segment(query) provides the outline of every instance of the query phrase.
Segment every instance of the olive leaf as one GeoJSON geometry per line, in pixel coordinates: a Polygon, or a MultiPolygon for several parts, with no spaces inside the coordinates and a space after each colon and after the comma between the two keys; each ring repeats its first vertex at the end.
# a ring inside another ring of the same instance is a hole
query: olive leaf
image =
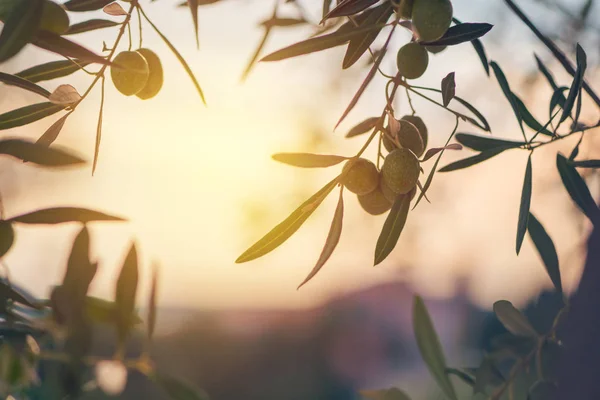
{"type": "Polygon", "coordinates": [[[14,303],[18,303],[31,308],[38,309],[42,309],[42,302],[36,298],[30,293],[24,289],[10,282],[5,279],[1,278],[0,281],[0,297],[3,301],[9,299],[13,301],[14,303]]]}
{"type": "MultiPolygon", "coordinates": [[[[342,68],[347,69],[356,63],[364,53],[368,50],[370,46],[375,40],[383,28],[382,26],[378,29],[367,32],[360,36],[350,40],[348,47],[343,60],[342,68]]],[[[393,13],[393,9],[390,4],[384,2],[383,4],[365,12],[367,15],[361,23],[359,23],[358,27],[366,27],[372,25],[380,25],[386,22],[393,13]]]]}
{"type": "Polygon", "coordinates": [[[124,16],[128,15],[128,14],[119,3],[115,2],[113,2],[102,8],[103,12],[109,15],[114,16],[124,16]]]}
{"type": "Polygon", "coordinates": [[[584,81],[584,77],[585,71],[587,67],[587,57],[585,52],[581,46],[577,43],[576,55],[577,63],[577,67],[572,84],[563,107],[563,112],[560,121],[563,121],[569,117],[573,108],[576,99],[581,91],[584,81]]]}
{"type": "Polygon", "coordinates": [[[325,15],[322,22],[327,19],[340,17],[345,16],[350,16],[359,13],[374,4],[378,2],[378,0],[341,0],[337,5],[337,6],[325,15]]]}
{"type": "Polygon", "coordinates": [[[124,261],[118,278],[116,283],[115,294],[115,300],[116,324],[120,342],[123,343],[129,333],[131,326],[131,317],[134,313],[139,273],[137,251],[134,243],[130,248],[124,261]]]}
{"type": "Polygon", "coordinates": [[[434,41],[424,42],[420,42],[421,45],[426,46],[451,46],[474,40],[487,34],[493,27],[493,25],[486,23],[463,23],[450,27],[440,39],[434,41]]]}
{"type": "Polygon", "coordinates": [[[157,308],[157,303],[158,277],[158,267],[155,265],[153,269],[150,293],[148,303],[148,310],[147,333],[149,341],[152,337],[155,329],[156,324],[157,308]]]}
{"type": "Polygon", "coordinates": [[[68,29],[63,35],[73,35],[106,28],[116,26],[121,24],[119,22],[103,19],[93,19],[85,21],[71,25],[68,29]]]}
{"type": "Polygon", "coordinates": [[[56,207],[52,208],[43,209],[19,215],[7,220],[11,222],[29,224],[58,224],[72,222],[78,222],[87,223],[97,221],[124,221],[126,219],[83,208],[71,207],[56,207]]]}
{"type": "Polygon", "coordinates": [[[14,75],[34,83],[42,81],[54,79],[67,76],[90,64],[88,61],[74,60],[76,61],[68,60],[64,60],[60,61],[55,61],[35,66],[22,71],[14,75]]]}
{"type": "Polygon", "coordinates": [[[27,106],[14,110],[5,113],[0,115],[0,130],[5,130],[24,125],[26,125],[54,114],[64,109],[64,106],[54,104],[50,102],[45,102],[27,106]]]}
{"type": "Polygon", "coordinates": [[[562,293],[561,273],[560,272],[559,261],[555,246],[551,238],[548,234],[543,226],[535,216],[530,212],[528,222],[527,229],[532,240],[544,264],[546,270],[554,286],[559,293],[562,293]]]}
{"type": "Polygon", "coordinates": [[[442,151],[447,150],[462,150],[463,146],[461,144],[453,143],[454,144],[450,144],[443,147],[434,148],[430,148],[425,154],[420,162],[424,162],[430,159],[434,156],[442,151]]]}
{"type": "Polygon", "coordinates": [[[494,312],[501,323],[508,331],[514,335],[535,338],[537,338],[539,335],[524,315],[518,310],[508,301],[504,300],[501,300],[494,303],[493,308],[494,312]]]}
{"type": "Polygon", "coordinates": [[[271,156],[274,160],[297,167],[306,168],[320,168],[332,166],[340,163],[348,159],[348,157],[333,155],[325,155],[305,153],[277,153],[271,156]]]}
{"type": "MultiPolygon", "coordinates": [[[[242,82],[246,80],[259,57],[263,49],[272,30],[272,25],[264,25],[264,32],[260,42],[243,72],[241,78],[242,82]]],[[[277,17],[277,13],[279,5],[279,2],[277,1],[274,6],[271,17],[271,19],[275,19],[277,17]]]]}
{"type": "Polygon", "coordinates": [[[237,258],[236,263],[242,263],[250,261],[265,255],[279,246],[295,233],[300,227],[316,209],[333,189],[339,181],[339,176],[331,181],[306,201],[287,218],[268,233],[261,239],[249,248],[241,255],[237,258]]]}
{"type": "Polygon", "coordinates": [[[92,175],[94,174],[97,166],[98,159],[102,133],[103,121],[104,106],[105,100],[105,80],[106,79],[102,78],[101,89],[101,95],[99,112],[96,132],[96,136],[94,152],[94,156],[92,168],[92,175]]]}
{"type": "Polygon", "coordinates": [[[194,33],[195,39],[197,46],[198,49],[199,47],[198,22],[198,0],[187,0],[188,6],[190,10],[194,27],[194,33]]]}
{"type": "Polygon", "coordinates": [[[532,169],[531,154],[530,152],[525,172],[524,180],[521,197],[517,229],[516,244],[516,253],[519,254],[528,225],[529,211],[531,202],[532,186],[532,169]]]}
{"type": "Polygon", "coordinates": [[[463,370],[456,368],[446,368],[446,374],[449,375],[453,375],[457,377],[462,380],[462,381],[468,385],[473,387],[475,384],[475,379],[473,375],[469,371],[463,370]]]}
{"type": "Polygon", "coordinates": [[[56,140],[62,129],[66,121],[70,114],[66,114],[50,126],[44,133],[35,143],[41,145],[48,147],[56,140]]]}
{"type": "Polygon", "coordinates": [[[478,151],[486,151],[501,148],[507,148],[505,149],[521,147],[526,144],[525,142],[500,139],[488,136],[482,136],[464,133],[457,133],[455,136],[456,140],[465,147],[478,151]]]}
{"type": "Polygon", "coordinates": [[[583,168],[600,168],[600,160],[580,160],[578,161],[570,161],[570,164],[576,167],[583,168]]]}
{"type": "Polygon", "coordinates": [[[64,7],[69,11],[77,12],[81,12],[99,10],[103,8],[110,3],[115,0],[70,0],[64,3],[64,7]]]}
{"type": "MultiPolygon", "coordinates": [[[[472,40],[471,42],[477,54],[480,59],[485,71],[489,78],[490,73],[489,68],[489,64],[487,56],[483,45],[479,38],[472,40]]],[[[461,21],[453,17],[452,19],[457,25],[462,23],[461,21]]]]}
{"type": "Polygon", "coordinates": [[[523,102],[517,95],[513,93],[515,103],[517,107],[519,113],[522,118],[524,123],[530,128],[537,132],[541,133],[548,136],[553,136],[552,132],[550,132],[547,128],[537,121],[537,120],[530,112],[523,102]]]}
{"type": "Polygon", "coordinates": [[[3,29],[0,34],[0,63],[5,61],[11,58],[21,51],[33,38],[40,24],[44,5],[43,0],[32,0],[28,1],[19,1],[12,7],[4,23],[3,29]]]}
{"type": "Polygon", "coordinates": [[[524,135],[523,124],[523,120],[518,107],[515,97],[503,72],[499,65],[495,62],[493,60],[490,64],[504,95],[509,102],[511,106],[519,124],[521,130],[524,135]]]}
{"type": "Polygon", "coordinates": [[[48,167],[57,167],[84,164],[84,160],[69,152],[58,148],[48,148],[47,146],[19,139],[6,139],[0,141],[0,155],[8,155],[21,160],[48,167]]]}
{"type": "Polygon", "coordinates": [[[327,238],[323,249],[316,264],[305,279],[298,287],[299,289],[316,275],[330,258],[338,244],[342,232],[344,208],[343,197],[343,185],[340,189],[340,193],[338,202],[327,238]]]}
{"type": "Polygon", "coordinates": [[[162,373],[156,372],[149,376],[152,381],[153,381],[167,393],[172,400],[209,400],[208,395],[203,391],[195,387],[191,384],[180,379],[162,373]]]}
{"type": "Polygon", "coordinates": [[[64,84],[57,87],[52,93],[49,98],[50,102],[54,104],[65,106],[69,106],[75,104],[81,100],[81,96],[73,86],[68,84],[64,84]]]}
{"type": "Polygon", "coordinates": [[[301,18],[300,19],[294,18],[279,18],[275,17],[264,21],[259,24],[267,28],[278,27],[287,27],[301,25],[308,23],[305,19],[301,18]]]}
{"type": "Polygon", "coordinates": [[[489,386],[495,386],[503,382],[503,377],[494,363],[491,357],[485,356],[481,364],[475,372],[475,382],[473,388],[474,394],[485,393],[486,388],[489,386]]]}
{"type": "Polygon", "coordinates": [[[366,133],[375,127],[380,118],[381,117],[372,117],[364,120],[359,123],[349,130],[345,137],[348,138],[354,137],[366,133]]]}
{"type": "Polygon", "coordinates": [[[600,217],[600,211],[584,180],[574,167],[567,160],[562,154],[557,154],[556,163],[562,182],[570,196],[584,214],[590,219],[592,223],[596,224],[600,217]]]}
{"type": "Polygon", "coordinates": [[[556,84],[553,76],[549,70],[538,56],[534,52],[534,58],[535,56],[537,66],[539,70],[546,79],[554,91],[558,88],[557,84],[556,84]]]}
{"type": "Polygon", "coordinates": [[[476,155],[463,159],[457,161],[449,164],[439,170],[439,172],[448,172],[466,168],[477,164],[487,160],[501,153],[506,150],[510,149],[512,147],[501,147],[493,149],[484,151],[476,155]]]}
{"type": "Polygon", "coordinates": [[[442,94],[443,102],[444,107],[447,107],[452,99],[455,97],[455,90],[456,86],[455,81],[455,73],[451,72],[442,80],[441,85],[442,94]]]}
{"type": "Polygon", "coordinates": [[[70,254],[67,262],[67,266],[62,283],[62,288],[68,295],[68,297],[79,310],[82,314],[85,303],[85,298],[91,283],[97,271],[97,265],[90,260],[90,237],[88,229],[84,226],[77,235],[74,240],[70,254]]]}
{"type": "Polygon", "coordinates": [[[0,82],[5,83],[5,84],[18,87],[40,95],[46,98],[50,97],[50,92],[34,83],[22,78],[18,76],[8,74],[0,72],[0,82]]]}
{"type": "Polygon", "coordinates": [[[2,257],[8,253],[14,243],[15,235],[14,230],[10,222],[0,221],[0,257],[2,257]]]}
{"type": "Polygon", "coordinates": [[[414,333],[420,353],[429,370],[430,373],[446,396],[452,400],[457,400],[457,396],[453,385],[446,373],[447,367],[443,350],[427,309],[421,297],[415,295],[413,305],[413,325],[414,333]]]}
{"type": "Polygon", "coordinates": [[[564,92],[569,90],[569,88],[564,86],[556,89],[553,94],[550,101],[549,106],[549,115],[552,116],[554,109],[558,106],[560,106],[564,111],[565,103],[566,99],[564,95],[564,92]]]}
{"type": "Polygon", "coordinates": [[[388,215],[378,239],[376,246],[374,260],[374,265],[377,265],[386,259],[395,247],[399,239],[406,222],[409,210],[410,210],[410,196],[406,195],[397,197],[388,215]]]}
{"type": "Polygon", "coordinates": [[[87,49],[59,35],[46,31],[38,31],[32,41],[33,44],[38,47],[61,55],[70,58],[80,59],[80,60],[107,65],[111,65],[111,61],[87,49]]]}

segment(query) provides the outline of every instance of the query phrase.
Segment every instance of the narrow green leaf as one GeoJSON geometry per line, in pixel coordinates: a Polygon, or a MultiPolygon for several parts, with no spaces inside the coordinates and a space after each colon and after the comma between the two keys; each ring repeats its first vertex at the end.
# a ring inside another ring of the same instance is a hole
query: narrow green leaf
{"type": "Polygon", "coordinates": [[[72,207],[57,207],[34,211],[11,218],[7,221],[11,222],[29,224],[38,224],[49,225],[73,222],[87,223],[97,221],[125,221],[125,219],[118,217],[87,209],[72,207]]]}
{"type": "Polygon", "coordinates": [[[112,0],[70,0],[64,3],[64,7],[69,11],[78,12],[92,11],[99,10],[103,8],[107,5],[114,1],[112,0]]]}
{"type": "Polygon", "coordinates": [[[114,21],[103,19],[92,19],[71,25],[67,31],[64,35],[73,35],[106,28],[120,25],[121,23],[114,21]]]}
{"type": "Polygon", "coordinates": [[[522,141],[516,141],[500,139],[488,136],[484,136],[462,133],[457,133],[455,137],[459,143],[468,148],[478,151],[484,151],[493,150],[499,148],[516,148],[525,145],[526,143],[522,141]]]}
{"type": "Polygon", "coordinates": [[[430,159],[434,156],[442,151],[447,150],[462,150],[462,145],[455,143],[451,144],[450,144],[443,147],[433,148],[428,149],[420,162],[424,162],[430,159]]]}
{"type": "MultiPolygon", "coordinates": [[[[558,88],[557,84],[556,84],[553,76],[549,70],[541,60],[535,53],[534,55],[538,68],[540,71],[544,76],[554,91],[558,88]]],[[[563,103],[565,99],[563,97],[563,103]]]]}
{"type": "MultiPolygon", "coordinates": [[[[487,56],[483,45],[480,39],[475,39],[471,41],[471,42],[477,54],[480,59],[485,71],[489,78],[490,73],[489,68],[489,64],[487,56]]],[[[463,23],[459,20],[453,17],[453,21],[457,24],[461,24],[463,23]]]]}
{"type": "Polygon", "coordinates": [[[465,42],[472,41],[481,37],[488,33],[493,27],[493,25],[486,23],[462,23],[457,25],[450,27],[442,37],[436,41],[424,42],[420,42],[421,45],[426,46],[448,46],[457,45],[465,42]]]}
{"type": "Polygon", "coordinates": [[[152,338],[156,325],[157,307],[157,301],[158,279],[158,267],[155,265],[153,268],[150,295],[149,294],[148,311],[147,331],[149,341],[152,338]]]}
{"type": "Polygon", "coordinates": [[[556,89],[553,94],[550,101],[549,108],[549,115],[552,116],[554,109],[558,106],[559,106],[564,110],[566,99],[564,95],[564,92],[569,90],[569,88],[564,86],[556,89]]]}
{"type": "Polygon", "coordinates": [[[455,81],[455,73],[451,72],[444,78],[441,83],[441,87],[443,103],[444,107],[447,107],[452,99],[455,97],[455,90],[456,86],[455,81]]]}
{"type": "Polygon", "coordinates": [[[556,163],[562,182],[570,196],[584,214],[590,219],[592,223],[596,224],[600,217],[600,211],[585,182],[574,166],[570,164],[562,154],[557,154],[556,163]]]}
{"type": "Polygon", "coordinates": [[[323,20],[357,14],[366,9],[372,5],[378,2],[378,0],[342,0],[338,2],[337,6],[328,13],[323,19],[323,20]]]}
{"type": "Polygon", "coordinates": [[[380,118],[378,117],[372,117],[366,119],[362,121],[356,125],[347,133],[345,137],[349,138],[360,135],[366,133],[375,127],[380,118]]]}
{"type": "Polygon", "coordinates": [[[454,99],[460,103],[476,116],[482,124],[477,123],[476,121],[470,120],[469,121],[480,128],[488,132],[492,132],[489,124],[485,117],[475,107],[465,100],[455,95],[454,99]]]}
{"type": "Polygon", "coordinates": [[[4,73],[0,72],[0,81],[8,85],[15,86],[29,91],[40,95],[46,98],[50,97],[50,92],[43,88],[27,80],[17,76],[4,73]]]}
{"type": "Polygon", "coordinates": [[[322,15],[322,19],[325,19],[326,15],[330,12],[332,0],[323,0],[322,15]]]}
{"type": "Polygon", "coordinates": [[[583,168],[600,168],[600,160],[580,160],[578,161],[571,161],[570,164],[576,167],[583,168]]]}
{"type": "Polygon", "coordinates": [[[64,106],[56,105],[49,102],[45,102],[27,106],[14,110],[5,113],[0,115],[0,130],[5,130],[20,126],[29,124],[54,114],[64,109],[64,106]]]}
{"type": "Polygon", "coordinates": [[[35,143],[41,145],[48,147],[56,140],[62,129],[67,119],[70,114],[66,114],[49,127],[45,132],[35,143]]]}
{"type": "Polygon", "coordinates": [[[73,58],[85,61],[107,65],[111,65],[111,61],[63,37],[53,33],[45,31],[38,31],[32,42],[36,46],[41,48],[61,55],[65,57],[73,58]]]}
{"type": "Polygon", "coordinates": [[[193,72],[183,57],[167,38],[146,15],[142,8],[138,8],[140,12],[144,17],[173,53],[176,57],[192,81],[194,85],[204,104],[206,105],[206,100],[203,92],[193,72]]]}
{"type": "Polygon", "coordinates": [[[307,24],[306,20],[302,18],[299,19],[295,18],[280,18],[274,17],[276,18],[271,18],[260,23],[260,25],[266,28],[279,27],[287,27],[296,26],[300,25],[307,24]]]}
{"type": "Polygon", "coordinates": [[[530,204],[531,204],[532,184],[532,170],[531,153],[530,153],[527,164],[524,179],[521,197],[517,229],[516,244],[516,253],[519,254],[528,224],[530,204]]]}
{"type": "Polygon", "coordinates": [[[268,233],[261,239],[244,252],[236,261],[236,263],[241,263],[250,261],[265,255],[279,246],[295,233],[334,188],[338,182],[339,177],[336,177],[306,201],[287,218],[268,233]]]}
{"type": "Polygon", "coordinates": [[[504,300],[501,300],[494,303],[493,310],[499,320],[508,331],[514,335],[535,338],[537,338],[539,335],[524,315],[518,310],[508,301],[504,300]]]}
{"type": "Polygon", "coordinates": [[[5,139],[0,141],[0,154],[4,155],[8,155],[26,162],[30,162],[41,166],[52,167],[68,166],[73,165],[85,164],[84,160],[69,152],[58,148],[50,148],[44,145],[19,139],[5,139]]]}
{"type": "Polygon", "coordinates": [[[338,202],[327,238],[323,249],[316,264],[305,279],[298,287],[299,289],[316,275],[330,258],[338,243],[342,232],[344,208],[343,197],[343,185],[340,189],[340,193],[338,202]]]}
{"type": "Polygon", "coordinates": [[[377,242],[375,252],[374,265],[377,265],[386,259],[395,247],[399,239],[406,222],[410,206],[410,196],[398,196],[395,201],[387,217],[377,242]]]}
{"type": "Polygon", "coordinates": [[[62,288],[72,301],[74,306],[78,308],[77,313],[83,314],[85,299],[91,283],[97,271],[97,265],[90,260],[90,237],[88,229],[84,226],[75,238],[72,247],[67,264],[67,266],[62,283],[62,288]]]}
{"type": "Polygon", "coordinates": [[[194,28],[195,35],[195,39],[197,46],[197,48],[199,48],[199,44],[198,25],[198,0],[187,0],[189,9],[190,9],[192,17],[194,28]]]}
{"type": "MultiPolygon", "coordinates": [[[[369,48],[375,40],[383,28],[381,27],[378,29],[367,32],[360,36],[350,40],[342,65],[343,69],[347,69],[356,63],[360,58],[369,48]]],[[[380,25],[386,22],[393,13],[393,9],[390,4],[384,3],[379,6],[367,11],[362,15],[367,14],[366,18],[359,23],[358,27],[361,28],[373,25],[380,25]]]]}
{"type": "Polygon", "coordinates": [[[321,168],[336,165],[348,159],[348,157],[333,155],[325,155],[305,153],[277,153],[272,156],[274,160],[297,167],[306,168],[321,168]]]}
{"type": "Polygon", "coordinates": [[[553,136],[552,132],[551,132],[540,123],[536,119],[530,112],[521,99],[517,95],[513,93],[514,98],[518,111],[524,122],[527,126],[535,131],[548,136],[553,136]]]}
{"type": "Polygon", "coordinates": [[[156,373],[150,376],[150,378],[167,393],[171,400],[209,400],[208,396],[205,392],[182,380],[162,373],[156,373]]]}
{"type": "Polygon", "coordinates": [[[522,117],[519,111],[515,97],[511,90],[508,82],[502,70],[496,62],[492,61],[490,64],[493,70],[499,84],[505,96],[509,102],[518,121],[521,129],[523,132],[523,122],[522,117]]]}
{"type": "Polygon", "coordinates": [[[452,400],[457,400],[457,396],[453,385],[446,373],[447,367],[444,354],[439,339],[424,302],[420,296],[415,296],[413,306],[413,325],[414,333],[420,353],[430,372],[430,373],[446,396],[452,400]]]}
{"type": "Polygon", "coordinates": [[[561,122],[568,118],[571,114],[576,99],[581,91],[584,81],[584,77],[585,71],[587,67],[587,57],[585,52],[581,46],[577,44],[576,56],[577,60],[577,68],[570,90],[563,107],[563,113],[560,120],[561,122]]]}
{"type": "Polygon", "coordinates": [[[537,218],[530,212],[527,228],[530,236],[544,264],[546,270],[554,286],[559,293],[562,293],[562,289],[561,276],[558,256],[553,241],[537,218]]]}
{"type": "Polygon", "coordinates": [[[34,83],[58,78],[67,76],[90,64],[89,62],[76,60],[76,62],[69,60],[64,60],[60,61],[56,61],[43,64],[24,70],[14,75],[34,83]]]}
{"type": "Polygon", "coordinates": [[[101,87],[101,96],[99,112],[96,133],[96,138],[94,152],[94,156],[92,170],[92,175],[94,174],[97,166],[98,159],[102,133],[103,121],[103,116],[105,97],[105,80],[106,79],[102,78],[101,87]]]}
{"type": "Polygon", "coordinates": [[[457,161],[447,165],[439,170],[439,172],[448,172],[466,168],[477,164],[487,160],[501,153],[506,150],[510,149],[510,147],[500,147],[492,150],[488,150],[480,153],[476,155],[457,161]]]}
{"type": "Polygon", "coordinates": [[[118,278],[116,284],[115,292],[116,318],[117,329],[120,342],[123,343],[129,333],[131,325],[131,317],[134,313],[139,274],[137,253],[135,245],[132,245],[124,261],[118,278]]]}
{"type": "Polygon", "coordinates": [[[25,45],[31,41],[40,24],[44,5],[43,0],[22,0],[12,7],[7,17],[0,35],[0,64],[18,54],[25,45]]]}
{"type": "Polygon", "coordinates": [[[299,42],[287,47],[274,52],[264,57],[259,61],[269,62],[282,60],[324,50],[342,45],[346,43],[352,39],[370,31],[381,28],[384,24],[380,25],[373,25],[351,29],[343,29],[343,27],[332,33],[312,38],[299,42]]]}

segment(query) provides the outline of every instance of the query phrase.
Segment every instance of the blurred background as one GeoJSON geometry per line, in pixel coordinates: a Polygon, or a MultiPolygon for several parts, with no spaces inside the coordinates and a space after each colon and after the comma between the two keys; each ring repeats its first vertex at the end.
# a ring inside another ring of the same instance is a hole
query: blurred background
{"type": "MultiPolygon", "coordinates": [[[[203,105],[178,62],[147,25],[143,45],[160,54],[167,76],[161,94],[148,102],[122,97],[107,80],[107,99],[98,167],[93,178],[90,169],[49,171],[1,159],[0,186],[5,215],[11,216],[38,208],[62,205],[84,206],[128,217],[129,223],[91,226],[93,253],[101,265],[90,294],[111,299],[114,294],[113,282],[131,241],[135,240],[144,259],[139,304],[145,303],[151,264],[160,264],[158,334],[155,355],[159,366],[187,377],[218,399],[355,399],[357,389],[401,386],[417,398],[440,398],[416,350],[411,323],[412,293],[424,295],[452,366],[476,365],[488,333],[497,328],[488,313],[495,300],[508,299],[518,306],[537,304],[540,292],[553,287],[528,237],[518,258],[514,253],[514,240],[527,153],[514,150],[470,169],[437,175],[428,193],[431,203],[423,202],[411,213],[397,248],[385,262],[372,268],[374,247],[385,218],[366,215],[347,192],[344,231],[333,258],[308,285],[296,290],[321,253],[335,206],[334,196],[326,200],[295,236],[274,252],[249,264],[235,265],[234,259],[339,172],[339,168],[313,170],[297,169],[272,161],[272,153],[305,151],[353,156],[365,141],[343,138],[348,129],[368,117],[379,115],[385,103],[384,78],[376,77],[353,112],[334,132],[333,127],[369,70],[366,55],[351,70],[341,70],[344,47],[275,63],[259,63],[243,84],[239,78],[263,34],[259,22],[270,17],[274,1],[225,0],[199,8],[200,51],[196,51],[190,12],[176,1],[144,2],[146,13],[172,40],[194,70],[207,97],[208,107],[203,105]]],[[[489,22],[496,26],[483,40],[489,59],[500,63],[512,86],[539,120],[545,121],[551,92],[536,69],[534,52],[551,68],[559,85],[570,85],[571,79],[503,2],[453,0],[455,16],[465,22],[489,22]]],[[[554,165],[556,150],[568,154],[576,142],[565,140],[535,153],[532,208],[553,238],[560,257],[564,286],[573,291],[580,276],[589,228],[562,186],[554,165]]],[[[493,136],[519,139],[519,127],[494,78],[488,78],[471,45],[460,45],[431,57],[428,72],[414,84],[437,88],[448,72],[456,72],[457,94],[475,105],[489,119],[493,136]]],[[[48,297],[50,286],[60,281],[77,226],[18,228],[16,244],[4,260],[13,280],[39,296],[48,297]]],[[[593,84],[597,79],[600,4],[583,0],[521,0],[517,4],[571,56],[579,41],[588,53],[588,81],[593,84]]],[[[100,95],[95,91],[69,119],[57,142],[92,159],[100,95]]],[[[443,146],[455,123],[451,115],[414,97],[413,104],[429,128],[431,147],[443,146]]],[[[274,30],[265,47],[264,54],[305,38],[314,30],[300,27],[274,30]]],[[[16,72],[54,57],[38,49],[28,49],[2,67],[3,72],[16,72]]],[[[32,93],[0,86],[0,112],[37,102],[32,93]]],[[[281,6],[280,16],[298,17],[298,5],[318,24],[322,1],[300,0],[281,6]]],[[[111,29],[77,36],[76,40],[98,51],[117,34],[111,29]]],[[[46,119],[3,134],[37,139],[53,121],[46,119]]],[[[385,72],[395,73],[395,50],[411,39],[406,31],[398,33],[381,67],[385,72]]],[[[582,159],[598,157],[594,137],[588,135],[581,148],[582,159]]],[[[144,399],[159,395],[134,376],[126,390],[146,390],[144,399]]],[[[83,72],[69,80],[82,94],[92,79],[83,72]]],[[[598,114],[587,98],[581,121],[595,124],[598,114]]],[[[395,104],[397,116],[411,113],[404,93],[400,93],[395,104]]],[[[465,150],[446,153],[440,166],[471,154],[465,150]]],[[[589,175],[593,195],[598,193],[598,180],[589,175]]],[[[482,133],[461,122],[460,132],[482,133]]],[[[51,81],[41,85],[52,91],[59,82],[51,81]]],[[[545,297],[550,310],[554,303],[550,294],[545,297]]]]}

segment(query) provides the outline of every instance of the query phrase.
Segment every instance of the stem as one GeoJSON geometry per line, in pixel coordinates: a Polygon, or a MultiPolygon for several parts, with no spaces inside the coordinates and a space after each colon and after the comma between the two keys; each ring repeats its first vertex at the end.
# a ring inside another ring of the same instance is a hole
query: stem
{"type": "Polygon", "coordinates": [[[139,48],[141,49],[143,46],[143,38],[142,25],[142,21],[141,14],[139,8],[136,7],[136,10],[138,18],[139,37],[139,48]]]}
{"type": "Polygon", "coordinates": [[[132,37],[131,26],[128,22],[127,24],[128,38],[128,51],[131,51],[132,47],[132,37]]]}

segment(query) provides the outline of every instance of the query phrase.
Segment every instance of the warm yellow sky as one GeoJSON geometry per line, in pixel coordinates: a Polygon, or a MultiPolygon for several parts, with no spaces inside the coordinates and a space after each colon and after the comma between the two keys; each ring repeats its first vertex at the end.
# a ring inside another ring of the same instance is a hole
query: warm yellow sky
{"type": "MultiPolygon", "coordinates": [[[[107,99],[100,159],[96,176],[90,177],[90,170],[50,172],[2,159],[1,189],[8,215],[53,205],[80,205],[130,217],[131,223],[93,225],[94,253],[103,262],[93,292],[105,296],[112,296],[111,282],[132,236],[138,241],[146,271],[153,259],[162,265],[161,304],[206,307],[240,307],[255,306],[310,307],[333,295],[391,279],[411,279],[422,294],[451,296],[459,279],[465,279],[476,302],[487,307],[500,297],[518,302],[542,286],[551,286],[528,238],[519,258],[514,255],[515,232],[526,154],[512,151],[470,170],[437,176],[429,193],[432,204],[423,203],[411,216],[398,246],[387,262],[372,268],[374,245],[385,218],[364,216],[352,194],[346,193],[346,215],[341,242],[334,256],[317,277],[299,292],[295,290],[317,259],[326,236],[336,201],[333,194],[297,234],[272,254],[248,264],[234,265],[237,256],[337,173],[336,166],[328,170],[295,170],[270,160],[272,152],[306,150],[308,129],[321,129],[328,138],[319,147],[320,152],[353,155],[362,146],[362,139],[344,140],[343,135],[352,124],[380,112],[383,106],[383,80],[377,80],[344,126],[333,133],[332,127],[367,71],[359,68],[339,74],[342,49],[278,63],[259,65],[243,86],[238,78],[261,34],[252,23],[269,14],[269,9],[234,1],[228,4],[206,7],[200,11],[201,51],[196,52],[189,15],[167,2],[150,3],[145,9],[175,42],[199,77],[210,107],[203,107],[186,75],[157,37],[149,30],[144,46],[157,50],[166,66],[166,82],[159,96],[147,102],[120,96],[107,80],[107,99]],[[222,23],[232,12],[238,25],[232,30],[222,23]],[[259,222],[250,218],[247,210],[254,210],[259,222]]],[[[447,72],[456,71],[457,94],[472,101],[487,115],[497,136],[514,137],[518,129],[494,80],[488,80],[471,46],[463,45],[431,58],[430,68],[418,84],[436,87],[447,72]]],[[[75,226],[34,228],[19,227],[17,245],[6,258],[14,279],[42,296],[61,276],[75,226]]],[[[559,248],[566,286],[574,284],[581,260],[567,257],[581,234],[564,190],[557,183],[554,168],[555,147],[534,156],[534,194],[532,206],[559,248]]],[[[74,149],[92,160],[99,97],[91,95],[68,121],[57,143],[74,149]]],[[[495,47],[510,39],[513,32],[505,40],[500,33],[485,40],[491,57],[499,61],[515,88],[525,78],[516,68],[534,68],[531,47],[509,51],[495,47]]],[[[430,128],[432,146],[443,144],[454,122],[445,112],[416,100],[415,106],[430,128]]],[[[0,111],[41,100],[20,90],[1,88],[0,111]]],[[[546,115],[548,92],[540,82],[530,92],[520,91],[537,115],[546,115]]],[[[457,13],[464,20],[489,21],[490,9],[467,7],[465,1],[455,1],[457,13]]],[[[11,73],[46,59],[46,54],[28,50],[5,68],[11,73]]],[[[52,118],[3,134],[37,137],[53,122],[52,118]]],[[[302,38],[302,30],[284,32],[267,46],[272,50],[302,38]]],[[[91,79],[83,73],[70,80],[82,93],[91,79]]],[[[78,36],[91,47],[102,42],[100,35],[78,36]]],[[[449,154],[441,164],[470,153],[449,154]]],[[[408,110],[404,97],[397,102],[402,111],[408,110]]],[[[43,84],[50,90],[59,84],[56,80],[43,84]]],[[[468,125],[461,125],[461,131],[477,132],[468,125]]],[[[392,56],[384,68],[391,72],[392,56]]]]}

